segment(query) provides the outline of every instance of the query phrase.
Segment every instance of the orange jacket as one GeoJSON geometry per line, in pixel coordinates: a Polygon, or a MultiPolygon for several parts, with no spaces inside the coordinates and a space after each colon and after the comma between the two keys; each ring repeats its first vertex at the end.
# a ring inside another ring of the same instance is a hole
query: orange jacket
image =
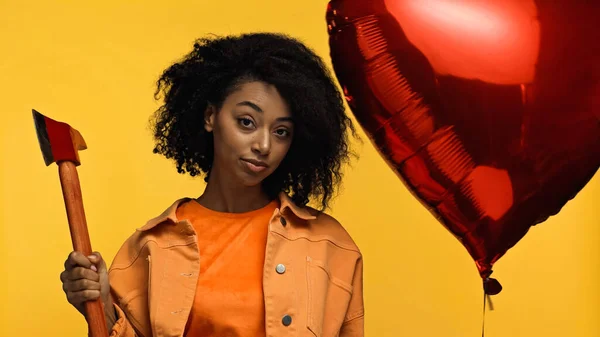
{"type": "MultiPolygon", "coordinates": [[[[333,336],[352,337],[364,336],[363,275],[363,265],[360,251],[344,228],[333,218],[323,213],[319,214],[311,208],[299,208],[283,192],[280,196],[281,207],[275,211],[270,220],[263,275],[266,336],[333,336]]],[[[110,336],[129,337],[159,337],[182,336],[193,302],[198,279],[199,261],[196,232],[187,220],[179,220],[175,217],[177,206],[188,198],[177,201],[162,214],[151,220],[127,239],[118,252],[109,270],[111,293],[118,317],[110,336]]]]}

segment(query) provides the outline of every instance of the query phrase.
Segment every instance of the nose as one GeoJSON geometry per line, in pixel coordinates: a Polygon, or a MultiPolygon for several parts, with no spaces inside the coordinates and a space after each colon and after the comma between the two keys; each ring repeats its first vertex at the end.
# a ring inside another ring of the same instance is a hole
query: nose
{"type": "Polygon", "coordinates": [[[259,132],[255,133],[256,136],[253,143],[252,147],[252,151],[256,154],[261,156],[265,156],[269,154],[271,149],[271,136],[270,131],[266,130],[259,132]]]}

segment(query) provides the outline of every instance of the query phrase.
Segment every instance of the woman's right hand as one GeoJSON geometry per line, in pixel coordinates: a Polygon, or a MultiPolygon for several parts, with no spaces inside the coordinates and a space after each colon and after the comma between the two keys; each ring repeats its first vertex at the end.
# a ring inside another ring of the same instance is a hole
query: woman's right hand
{"type": "Polygon", "coordinates": [[[75,251],[70,253],[64,264],[64,271],[59,275],[63,285],[63,291],[65,292],[68,302],[76,308],[79,312],[85,316],[85,302],[95,300],[100,298],[104,304],[105,313],[107,321],[107,325],[111,327],[115,320],[114,308],[110,296],[110,287],[106,265],[100,254],[96,252],[87,257],[80,253],[75,251]]]}

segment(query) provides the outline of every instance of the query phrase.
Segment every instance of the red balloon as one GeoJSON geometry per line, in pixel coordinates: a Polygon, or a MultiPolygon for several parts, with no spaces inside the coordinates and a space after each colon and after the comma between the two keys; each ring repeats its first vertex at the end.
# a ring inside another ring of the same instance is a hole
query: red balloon
{"type": "Polygon", "coordinates": [[[490,277],[493,264],[521,239],[531,227],[554,215],[588,183],[600,165],[600,6],[598,2],[565,0],[464,1],[454,0],[420,1],[398,0],[331,0],[326,14],[332,63],[353,114],[380,153],[412,192],[466,248],[476,263],[487,294],[495,294],[501,290],[499,283],[490,277]]]}

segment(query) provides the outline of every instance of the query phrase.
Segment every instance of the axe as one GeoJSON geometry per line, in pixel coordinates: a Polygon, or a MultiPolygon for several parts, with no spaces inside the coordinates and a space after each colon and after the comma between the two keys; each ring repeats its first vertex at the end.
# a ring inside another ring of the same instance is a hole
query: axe
{"type": "MultiPolygon", "coordinates": [[[[76,167],[80,165],[78,151],[87,149],[84,139],[80,133],[67,124],[53,120],[34,110],[33,114],[37,135],[46,166],[56,162],[59,170],[59,176],[74,250],[83,254],[88,257],[92,252],[83,205],[79,179],[76,167]]],[[[94,301],[85,302],[86,316],[90,337],[108,337],[108,333],[104,313],[103,304],[100,298],[94,301]]]]}

